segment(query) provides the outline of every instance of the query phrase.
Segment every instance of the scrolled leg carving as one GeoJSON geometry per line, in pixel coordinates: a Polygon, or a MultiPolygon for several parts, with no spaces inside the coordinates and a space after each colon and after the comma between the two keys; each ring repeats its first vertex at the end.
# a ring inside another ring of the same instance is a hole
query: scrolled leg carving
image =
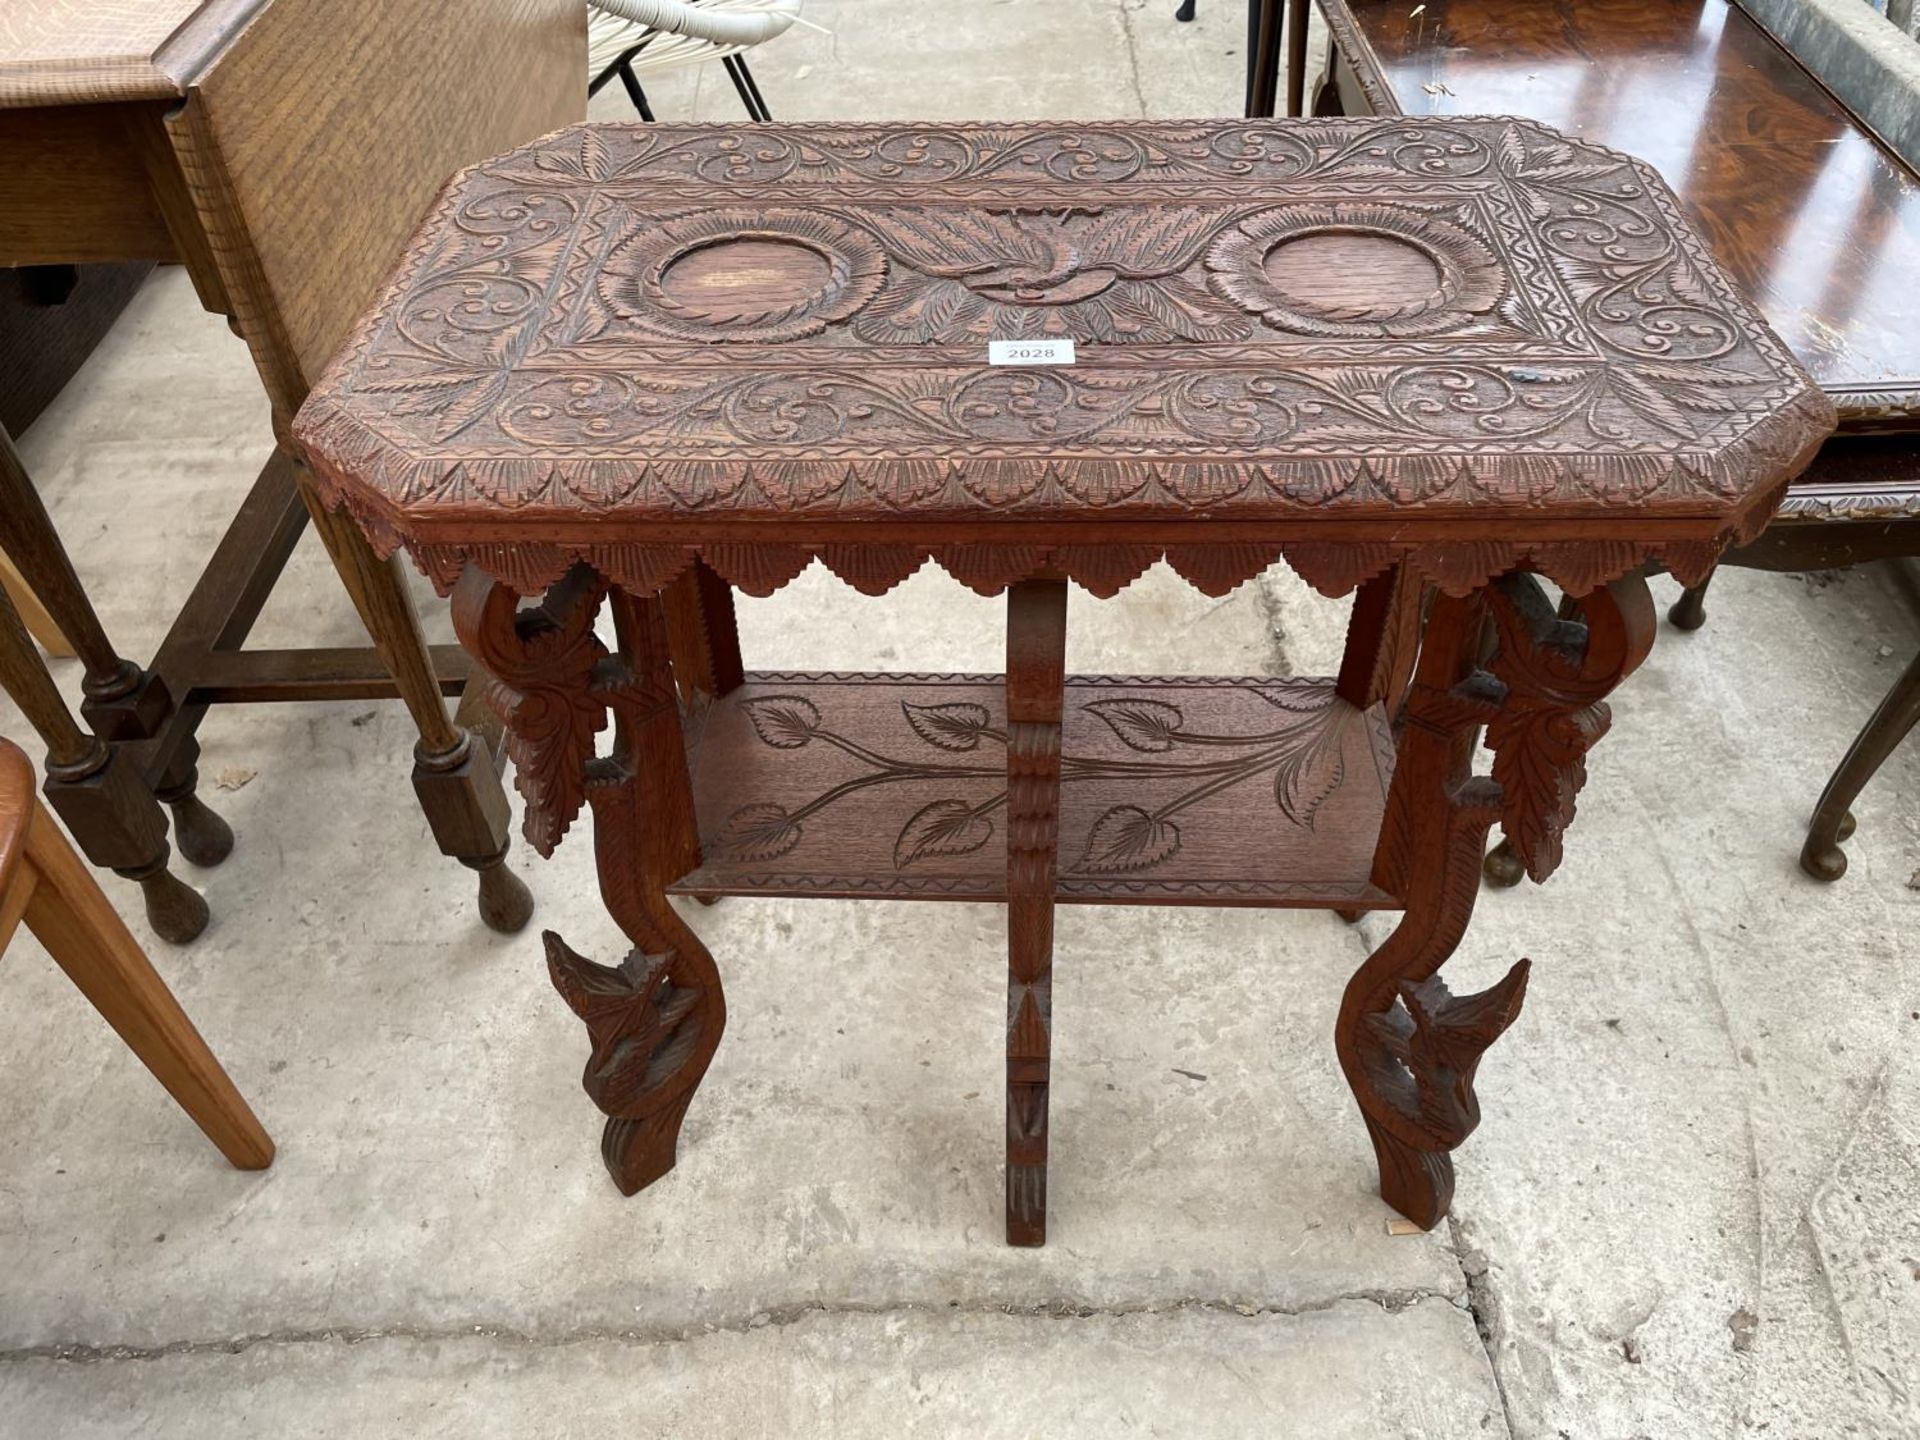
{"type": "Polygon", "coordinates": [[[526,808],[525,834],[540,854],[551,854],[584,803],[591,805],[602,898],[636,948],[619,967],[605,967],[576,954],[555,934],[546,935],[549,970],[555,987],[588,1029],[592,1049],[582,1084],[608,1118],[601,1151],[616,1185],[629,1196],[672,1169],[682,1121],[717,1048],[726,1022],[723,990],[713,958],[666,899],[665,886],[699,863],[698,841],[664,614],[658,601],[635,599],[577,568],[533,608],[521,610],[511,592],[471,569],[456,587],[453,618],[462,642],[489,672],[488,700],[501,716],[526,808]],[[619,652],[611,654],[593,633],[594,619],[610,594],[619,652]],[[615,728],[610,756],[595,757],[595,743],[611,714],[615,728]]]}
{"type": "Polygon", "coordinates": [[[1584,773],[1584,755],[1608,724],[1603,696],[1646,656],[1654,618],[1643,580],[1632,576],[1579,601],[1579,620],[1559,620],[1532,576],[1514,574],[1472,599],[1435,598],[1411,689],[1375,880],[1403,895],[1403,922],[1355,973],[1345,993],[1336,1027],[1336,1048],[1375,1147],[1383,1199],[1425,1229],[1438,1223],[1450,1205],[1455,1180],[1450,1154],[1478,1126],[1480,1111],[1473,1085],[1480,1057],[1517,1017],[1525,996],[1530,962],[1518,961],[1499,983],[1476,995],[1454,996],[1437,974],[1463,937],[1478,893],[1488,829],[1500,818],[1512,850],[1537,880],[1552,872],[1584,773]],[[1495,754],[1493,779],[1472,775],[1474,740],[1483,724],[1495,754]],[[1490,614],[1499,640],[1485,671],[1477,666],[1484,617],[1490,614]]]}
{"type": "Polygon", "coordinates": [[[1645,659],[1655,635],[1655,611],[1643,576],[1625,576],[1573,603],[1574,619],[1562,619],[1533,576],[1517,573],[1499,580],[1486,594],[1499,639],[1487,667],[1507,691],[1496,715],[1487,722],[1486,744],[1494,753],[1492,773],[1502,790],[1501,824],[1507,845],[1536,884],[1544,881],[1561,863],[1563,833],[1574,817],[1577,797],[1586,780],[1585,754],[1607,731],[1611,718],[1604,697],[1645,659]]]}

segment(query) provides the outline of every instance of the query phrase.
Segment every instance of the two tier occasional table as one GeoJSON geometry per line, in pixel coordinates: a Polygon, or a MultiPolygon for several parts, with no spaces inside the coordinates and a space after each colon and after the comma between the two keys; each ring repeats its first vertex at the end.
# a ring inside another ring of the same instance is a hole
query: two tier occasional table
{"type": "Polygon", "coordinates": [[[382,553],[403,545],[453,602],[460,641],[492,676],[536,850],[548,853],[590,804],[604,900],[636,948],[614,969],[546,937],[552,981],[591,1035],[585,1089],[607,1116],[603,1158],[628,1194],[662,1176],[725,1021],[719,968],[669,896],[776,895],[1004,901],[1008,914],[1006,1233],[1016,1245],[1044,1240],[1053,907],[1066,903],[1403,909],[1405,918],[1348,984],[1334,1041],[1376,1149],[1384,1198],[1425,1227],[1446,1213],[1453,1151],[1477,1123],[1476,1063],[1521,1008],[1526,962],[1481,995],[1453,996],[1438,974],[1469,922],[1488,828],[1497,821],[1536,881],[1553,871],[1612,688],[1644,659],[1655,631],[1644,568],[1699,578],[1729,542],[1754,535],[1833,422],[1831,406],[1719,273],[1646,166],[1525,121],[1401,120],[976,126],[579,127],[457,176],[385,293],[304,406],[295,431],[330,502],[347,507],[382,553]],[[1130,678],[1063,674],[1068,582],[1108,598],[1159,560],[1208,594],[1224,594],[1282,557],[1324,595],[1358,593],[1337,678],[1130,678]],[[816,560],[863,593],[880,595],[930,560],[980,594],[1008,596],[1005,675],[745,672],[730,592],[770,595],[816,560]],[[610,607],[614,649],[594,630],[610,607]]]}

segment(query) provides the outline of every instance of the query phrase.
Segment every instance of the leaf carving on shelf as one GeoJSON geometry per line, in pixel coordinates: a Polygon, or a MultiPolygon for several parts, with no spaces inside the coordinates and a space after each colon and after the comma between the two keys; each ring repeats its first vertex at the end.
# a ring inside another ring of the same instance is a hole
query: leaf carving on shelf
{"type": "Polygon", "coordinates": [[[1126,697],[1088,702],[1082,709],[1099,717],[1129,748],[1146,753],[1162,753],[1171,751],[1184,724],[1183,712],[1173,704],[1142,697],[1126,697]]]}
{"type": "Polygon", "coordinates": [[[770,747],[786,750],[804,747],[819,733],[822,719],[817,708],[802,696],[774,695],[741,701],[762,741],[770,747]]]}
{"type": "Polygon", "coordinates": [[[994,824],[975,808],[960,799],[938,799],[919,809],[905,824],[896,840],[893,855],[896,869],[904,869],[923,858],[970,854],[984,847],[994,834],[994,824]]]}
{"type": "Polygon", "coordinates": [[[917,704],[902,700],[902,711],[910,726],[920,738],[937,748],[952,752],[975,751],[983,738],[1003,738],[992,728],[990,711],[983,705],[962,701],[937,704],[917,704]]]}
{"type": "Polygon", "coordinates": [[[1151,868],[1177,853],[1181,844],[1180,830],[1176,824],[1134,805],[1119,805],[1107,810],[1091,827],[1086,848],[1077,868],[1094,873],[1123,873],[1151,868]]]}
{"type": "Polygon", "coordinates": [[[783,806],[768,802],[758,802],[738,808],[730,814],[715,838],[715,848],[731,858],[743,860],[762,860],[774,858],[793,849],[803,837],[802,825],[783,806]]]}
{"type": "Polygon", "coordinates": [[[1339,699],[1331,689],[1316,689],[1303,695],[1292,690],[1257,690],[1268,703],[1302,719],[1283,736],[1274,779],[1275,800],[1282,812],[1292,823],[1311,830],[1321,806],[1339,789],[1345,778],[1345,748],[1348,731],[1361,718],[1361,711],[1339,699]]]}

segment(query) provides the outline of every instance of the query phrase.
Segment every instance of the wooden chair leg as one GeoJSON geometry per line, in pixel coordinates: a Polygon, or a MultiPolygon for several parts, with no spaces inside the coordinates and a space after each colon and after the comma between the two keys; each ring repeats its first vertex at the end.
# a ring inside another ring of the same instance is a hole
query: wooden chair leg
{"type": "Polygon", "coordinates": [[[11,601],[34,639],[51,659],[70,659],[75,657],[75,650],[37,595],[6,555],[0,553],[0,587],[11,601]]]}
{"type": "Polygon", "coordinates": [[[1268,118],[1275,114],[1275,95],[1278,79],[1282,9],[1280,0],[1249,0],[1248,21],[1248,42],[1249,58],[1245,107],[1246,118],[1268,118]]]}
{"type": "Polygon", "coordinates": [[[1006,1043],[1006,1238],[1014,1246],[1038,1246],[1045,1243],[1050,1081],[1051,975],[1057,860],[1067,594],[1065,581],[1027,580],[1009,590],[1006,693],[1008,728],[1007,856],[1009,979],[1006,1043]]]}
{"type": "Polygon", "coordinates": [[[174,702],[162,679],[116,654],[41,500],[8,436],[0,429],[0,546],[84,664],[82,717],[98,736],[109,742],[153,739],[173,712],[174,702]]]}
{"type": "Polygon", "coordinates": [[[1850,807],[1869,780],[1920,719],[1920,655],[1916,657],[1890,689],[1850,747],[1819,798],[1800,857],[1801,868],[1813,878],[1829,882],[1839,879],[1847,870],[1847,857],[1838,844],[1853,832],[1854,822],[1850,807]]]}
{"type": "Polygon", "coordinates": [[[24,921],[74,983],[234,1167],[262,1170],[274,1159],[274,1144],[43,805],[35,803],[25,854],[32,875],[16,877],[14,882],[34,885],[24,909],[24,921]]]}
{"type": "Polygon", "coordinates": [[[391,672],[419,732],[413,777],[415,791],[440,850],[479,874],[479,909],[484,922],[499,933],[515,933],[526,925],[533,912],[532,894],[504,862],[510,845],[508,801],[485,740],[450,721],[420,626],[396,556],[381,561],[349,518],[329,512],[303,472],[301,486],[312,520],[384,663],[391,672]]]}

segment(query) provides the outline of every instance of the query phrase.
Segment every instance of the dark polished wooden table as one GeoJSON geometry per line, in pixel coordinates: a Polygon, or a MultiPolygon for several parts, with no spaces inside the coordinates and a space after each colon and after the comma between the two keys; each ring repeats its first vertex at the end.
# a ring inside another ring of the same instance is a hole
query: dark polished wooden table
{"type": "Polygon", "coordinates": [[[589,127],[572,129],[463,173],[420,231],[392,287],[318,385],[294,427],[321,487],[386,554],[403,544],[453,602],[459,637],[492,678],[536,848],[547,853],[590,805],[604,899],[636,948],[610,968],[547,936],[551,978],[590,1031],[586,1091],[607,1115],[603,1156],[627,1193],[662,1176],[725,1019],[718,968],[669,896],[776,895],[995,900],[1008,905],[1007,1229],[1015,1244],[1044,1239],[1053,907],[1068,902],[1405,910],[1346,990],[1334,1041],[1377,1151],[1384,1197],[1426,1227],[1451,1199],[1451,1152],[1477,1124],[1476,1062],[1520,1010],[1527,962],[1482,994],[1453,997],[1438,975],[1470,918],[1486,831],[1498,820],[1537,880],[1554,870],[1610,690],[1644,658],[1655,630],[1644,565],[1700,576],[1728,543],[1757,531],[1832,424],[1832,406],[1718,272],[1648,167],[1531,124],[1480,120],[960,126],[589,127]],[[1066,676],[1068,582],[1108,597],[1160,560],[1208,594],[1223,594],[1283,557],[1324,595],[1356,594],[1342,671],[1330,679],[1066,676]],[[731,588],[770,595],[816,559],[863,593],[881,594],[930,559],[976,592],[1009,597],[1005,675],[749,673],[733,627],[731,588]],[[1008,364],[996,341],[1028,357],[1070,339],[1072,363],[1008,364]],[[1483,726],[1491,770],[1472,769],[1483,726]]]}
{"type": "MultiPolygon", "coordinates": [[[[1317,104],[1326,113],[1441,116],[1474,113],[1520,114],[1646,158],[1662,173],[1715,257],[1835,402],[1839,432],[1788,491],[1775,525],[1728,557],[1729,563],[1773,570],[1811,570],[1920,553],[1920,178],[1743,10],[1728,0],[1603,0],[1571,7],[1552,0],[1433,0],[1417,8],[1390,0],[1319,0],[1333,37],[1333,73],[1317,104]]],[[[1850,803],[1920,713],[1920,660],[1914,661],[1870,720],[1817,803],[1800,856],[1805,873],[1827,881],[1844,874],[1850,803]]],[[[1704,582],[1689,589],[1670,613],[1676,625],[1693,630],[1704,621],[1704,582]]],[[[1488,874],[1511,882],[1518,872],[1496,852],[1488,874]]]]}

